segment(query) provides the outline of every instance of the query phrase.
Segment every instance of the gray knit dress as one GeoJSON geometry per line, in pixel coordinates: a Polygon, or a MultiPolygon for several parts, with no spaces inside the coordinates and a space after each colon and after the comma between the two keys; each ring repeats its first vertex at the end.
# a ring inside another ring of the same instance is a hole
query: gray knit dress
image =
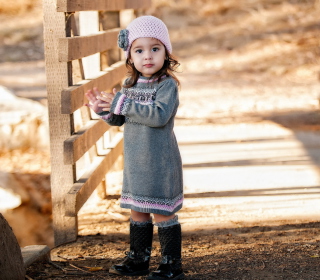
{"type": "Polygon", "coordinates": [[[174,79],[170,77],[163,77],[159,84],[157,81],[153,82],[144,77],[140,77],[136,85],[130,88],[123,88],[117,93],[111,106],[110,112],[104,112],[99,116],[110,125],[122,126],[125,122],[124,131],[124,172],[123,185],[120,206],[123,208],[128,208],[139,212],[160,214],[165,215],[170,215],[181,209],[183,201],[183,182],[181,157],[175,135],[173,131],[175,117],[179,103],[178,90],[177,85],[174,79]]]}

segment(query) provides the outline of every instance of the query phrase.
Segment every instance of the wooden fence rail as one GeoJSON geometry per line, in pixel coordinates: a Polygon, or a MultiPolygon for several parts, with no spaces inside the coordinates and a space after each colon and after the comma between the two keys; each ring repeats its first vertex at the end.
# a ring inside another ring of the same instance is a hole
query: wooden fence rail
{"type": "Polygon", "coordinates": [[[94,87],[98,87],[99,89],[106,88],[110,88],[123,78],[127,71],[124,62],[120,61],[105,69],[97,75],[95,79],[85,80],[82,81],[73,86],[71,86],[62,90],[62,96],[61,113],[66,114],[71,114],[76,110],[83,106],[85,99],[84,94],[88,89],[92,89],[94,87]]]}
{"type": "Polygon", "coordinates": [[[43,0],[44,24],[44,36],[48,102],[50,133],[51,165],[51,183],[54,237],[56,245],[76,240],[78,233],[78,225],[77,216],[79,211],[93,192],[98,186],[103,187],[106,194],[104,183],[106,174],[123,154],[123,140],[122,133],[119,129],[110,127],[104,122],[93,116],[88,108],[84,108],[85,98],[84,93],[89,89],[97,87],[101,90],[109,91],[114,87],[119,87],[126,73],[126,67],[117,46],[117,34],[122,27],[122,21],[128,21],[124,14],[131,19],[151,6],[151,0],[43,0]],[[108,145],[104,146],[107,141],[108,145]]]}

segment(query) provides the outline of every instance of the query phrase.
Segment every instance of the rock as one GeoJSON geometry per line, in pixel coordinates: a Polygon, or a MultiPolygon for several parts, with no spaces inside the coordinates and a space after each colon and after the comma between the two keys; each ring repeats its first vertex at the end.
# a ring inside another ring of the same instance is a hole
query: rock
{"type": "Polygon", "coordinates": [[[43,149],[49,149],[49,138],[48,115],[47,108],[38,102],[23,98],[16,97],[13,93],[3,86],[0,86],[0,132],[1,136],[0,141],[0,150],[26,149],[30,148],[43,149]]]}
{"type": "Polygon", "coordinates": [[[0,270],[1,280],[21,280],[25,279],[25,270],[22,256],[20,247],[14,234],[11,228],[7,222],[0,213],[0,234],[1,238],[0,247],[0,270]]]}

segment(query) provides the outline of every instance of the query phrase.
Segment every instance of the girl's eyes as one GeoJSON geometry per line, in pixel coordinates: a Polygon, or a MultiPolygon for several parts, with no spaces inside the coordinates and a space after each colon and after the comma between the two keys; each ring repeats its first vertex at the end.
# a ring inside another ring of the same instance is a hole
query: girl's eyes
{"type": "MultiPolygon", "coordinates": [[[[137,53],[140,54],[144,51],[142,49],[138,49],[134,51],[137,53]]],[[[154,47],[153,49],[152,47],[152,52],[156,52],[160,49],[158,47],[154,47]]]]}

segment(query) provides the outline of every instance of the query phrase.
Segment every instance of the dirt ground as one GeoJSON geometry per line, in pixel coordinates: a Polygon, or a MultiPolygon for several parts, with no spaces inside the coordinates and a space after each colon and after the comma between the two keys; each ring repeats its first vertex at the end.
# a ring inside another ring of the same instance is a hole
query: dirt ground
{"type": "MultiPolygon", "coordinates": [[[[181,104],[177,118],[176,126],[200,125],[224,125],[272,122],[294,131],[309,131],[320,132],[319,96],[320,92],[319,79],[319,1],[308,0],[302,1],[234,1],[155,1],[158,8],[151,11],[168,23],[175,53],[181,63],[179,77],[182,83],[181,94],[181,104]],[[194,8],[190,9],[191,2],[194,8]]],[[[202,225],[197,223],[197,217],[210,216],[206,207],[186,208],[181,211],[182,220],[193,216],[194,225],[181,224],[186,229],[183,233],[183,261],[187,279],[296,279],[305,280],[320,279],[320,221],[315,217],[311,217],[283,220],[265,220],[262,212],[260,221],[237,223],[222,222],[204,230],[202,225]]],[[[98,202],[98,208],[79,214],[79,237],[76,242],[52,249],[52,262],[34,264],[27,269],[27,279],[132,279],[128,277],[111,276],[108,272],[110,266],[123,258],[124,251],[128,250],[128,225],[129,213],[119,208],[117,198],[98,202]],[[103,214],[100,209],[107,209],[103,214]]],[[[4,77],[9,68],[12,73],[25,65],[34,65],[36,60],[39,66],[31,69],[43,69],[43,49],[39,46],[41,39],[38,30],[40,25],[31,20],[32,32],[26,37],[25,28],[10,26],[16,32],[15,36],[0,30],[1,40],[0,53],[7,57],[1,56],[0,71],[3,75],[0,83],[20,92],[22,85],[15,89],[4,77]],[[27,55],[22,55],[27,48],[27,55]]],[[[13,169],[25,170],[24,163],[31,160],[23,157],[13,162],[4,153],[0,159],[13,169]]],[[[159,241],[156,233],[151,268],[155,268],[159,259],[159,241]]],[[[29,93],[36,92],[39,97],[40,79],[30,86],[29,93]]],[[[43,170],[37,169],[38,173],[49,174],[47,165],[43,170]]],[[[186,198],[186,205],[193,202],[199,198],[186,198]]],[[[225,219],[230,220],[233,215],[230,211],[225,219]]],[[[46,101],[37,97],[40,102],[46,101]]],[[[36,176],[34,170],[30,174],[36,176]]]]}
{"type": "MultiPolygon", "coordinates": [[[[248,224],[242,227],[230,228],[218,228],[206,232],[196,231],[183,235],[183,261],[187,279],[306,279],[319,279],[320,275],[319,264],[319,222],[300,222],[289,224],[284,220],[272,223],[251,225],[248,224]]],[[[65,254],[67,259],[41,264],[35,264],[28,269],[27,275],[34,279],[132,279],[128,277],[111,276],[106,270],[112,265],[123,258],[123,253],[128,247],[128,237],[123,234],[113,234],[111,235],[100,235],[80,237],[76,243],[65,246],[56,252],[63,258],[65,254]]],[[[159,258],[159,244],[156,236],[154,246],[155,252],[151,262],[151,269],[155,269],[159,258]]],[[[146,279],[143,277],[135,277],[135,279],[146,279]]]]}

